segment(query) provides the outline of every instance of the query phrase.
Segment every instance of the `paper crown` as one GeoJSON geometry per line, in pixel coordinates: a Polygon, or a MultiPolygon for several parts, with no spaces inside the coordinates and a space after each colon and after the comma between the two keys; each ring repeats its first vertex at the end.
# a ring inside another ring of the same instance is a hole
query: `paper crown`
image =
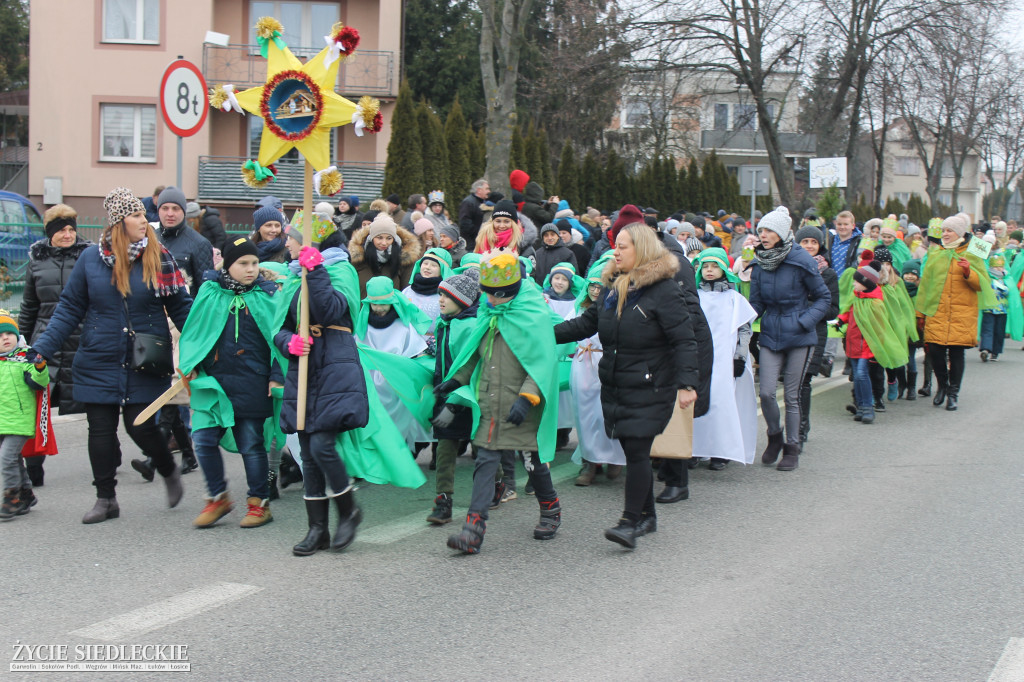
{"type": "Polygon", "coordinates": [[[887,228],[892,230],[895,232],[900,230],[900,226],[898,220],[890,218],[885,218],[882,222],[882,230],[887,228]]]}
{"type": "Polygon", "coordinates": [[[439,190],[433,190],[428,195],[428,205],[436,203],[444,204],[445,200],[445,195],[443,191],[439,190]]]}
{"type": "Polygon", "coordinates": [[[929,220],[928,227],[928,236],[938,238],[942,237],[942,219],[938,217],[934,217],[929,220]]]}
{"type": "Polygon", "coordinates": [[[480,287],[500,288],[512,285],[520,281],[522,276],[518,257],[512,251],[498,250],[483,255],[480,265],[480,287]]]}
{"type": "MultiPolygon", "coordinates": [[[[320,243],[338,229],[332,220],[314,212],[312,215],[312,241],[315,243],[320,243]]],[[[301,230],[303,218],[303,210],[299,209],[293,216],[290,224],[297,227],[301,230]]]]}

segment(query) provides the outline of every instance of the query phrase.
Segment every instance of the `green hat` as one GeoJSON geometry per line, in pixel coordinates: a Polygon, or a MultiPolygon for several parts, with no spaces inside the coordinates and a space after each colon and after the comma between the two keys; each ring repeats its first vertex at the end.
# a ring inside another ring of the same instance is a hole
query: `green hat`
{"type": "Polygon", "coordinates": [[[19,329],[16,320],[5,310],[0,309],[0,333],[9,333],[19,336],[19,329]]]}
{"type": "Polygon", "coordinates": [[[553,275],[560,274],[566,277],[570,284],[570,290],[574,296],[578,296],[581,290],[586,289],[586,280],[576,274],[575,268],[570,264],[566,262],[562,262],[555,265],[546,277],[541,288],[545,290],[551,286],[551,279],[553,275]]]}
{"type": "Polygon", "coordinates": [[[603,286],[602,275],[607,262],[613,257],[611,250],[602,255],[590,268],[587,274],[585,281],[586,286],[583,286],[576,298],[576,310],[578,311],[582,303],[588,296],[588,291],[590,286],[595,284],[603,286]]]}
{"type": "Polygon", "coordinates": [[[461,258],[459,267],[453,270],[455,274],[463,274],[470,269],[479,270],[482,259],[481,255],[476,253],[467,253],[461,258]]]}
{"type": "Polygon", "coordinates": [[[712,262],[718,265],[723,271],[728,281],[735,283],[739,281],[737,276],[731,270],[727,254],[724,249],[717,247],[702,250],[694,260],[694,267],[696,271],[696,281],[698,285],[702,280],[702,267],[705,262],[712,262]]]}
{"type": "Polygon", "coordinates": [[[418,273],[423,260],[428,258],[437,262],[441,268],[441,280],[446,279],[454,274],[452,270],[452,261],[450,253],[446,250],[441,248],[431,248],[415,263],[410,277],[409,284],[412,284],[413,280],[418,273]]]}
{"type": "Polygon", "coordinates": [[[486,256],[480,265],[480,286],[482,291],[496,295],[513,296],[518,292],[523,276],[519,258],[512,252],[499,251],[486,256]]]}
{"type": "Polygon", "coordinates": [[[909,273],[913,273],[920,277],[921,271],[921,261],[918,259],[908,259],[903,264],[901,268],[901,275],[909,273]]]}
{"type": "Polygon", "coordinates": [[[423,312],[398,291],[394,287],[393,282],[390,278],[382,276],[376,276],[367,281],[366,289],[367,293],[363,299],[355,323],[355,330],[357,338],[365,338],[370,310],[370,305],[392,305],[397,312],[399,319],[406,324],[412,324],[418,333],[423,334],[430,328],[431,320],[423,312]]]}

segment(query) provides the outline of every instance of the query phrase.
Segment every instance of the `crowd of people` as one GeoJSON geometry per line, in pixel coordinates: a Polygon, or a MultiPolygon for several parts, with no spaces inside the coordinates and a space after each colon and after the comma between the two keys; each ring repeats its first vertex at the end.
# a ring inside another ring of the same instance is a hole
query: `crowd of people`
{"type": "Polygon", "coordinates": [[[96,504],[81,519],[86,525],[118,518],[119,419],[144,456],[130,463],[147,481],[161,475],[169,508],[183,499],[182,474],[201,469],[208,496],[193,526],[210,528],[234,509],[224,471],[224,452],[240,453],[246,477],[245,529],[266,525],[281,489],[301,480],[309,532],[292,550],[299,557],[350,545],[363,516],[354,498],[355,481],[418,488],[433,470],[436,498],[426,521],[439,527],[453,521],[456,461],[463,454],[474,459],[467,517],[446,545],[468,555],[481,551],[490,512],[517,497],[516,471],[521,464],[540,509],[533,537],[553,539],[561,525],[562,505],[548,465],[576,431],[577,487],[625,474],[623,511],[604,537],[629,549],[657,527],[657,506],[689,498],[688,471],[704,462],[713,471],[756,461],[758,395],[768,434],[760,462],[784,472],[796,470],[811,428],[811,377],[830,376],[841,344],[845,351],[853,420],[870,425],[893,401],[933,395],[934,406],[957,410],[967,348],[979,346],[982,361],[998,361],[1006,338],[1023,339],[1021,230],[1000,220],[975,225],[962,213],[915,227],[903,215],[860,222],[847,210],[826,224],[810,211],[797,222],[784,206],[746,220],[721,210],[714,214],[681,211],[661,220],[654,209],[577,210],[517,170],[509,178],[513,193],[502,197],[482,178],[452,211],[443,192],[377,199],[363,213],[355,195],[314,205],[305,237],[301,210],[288,219],[281,201],[270,195],[255,205],[250,235],[225,234],[215,209],[202,209],[173,186],[141,200],[125,187],[106,196],[107,226],[96,245],[78,235],[75,209],[58,204],[44,214],[46,238],[32,245],[23,303],[17,319],[0,313],[0,453],[5,521],[28,513],[44,480],[44,459],[56,451],[50,412],[85,412],[96,504]],[[657,443],[665,430],[692,419],[691,442],[657,443]],[[915,352],[925,349],[920,389],[915,352]]]}

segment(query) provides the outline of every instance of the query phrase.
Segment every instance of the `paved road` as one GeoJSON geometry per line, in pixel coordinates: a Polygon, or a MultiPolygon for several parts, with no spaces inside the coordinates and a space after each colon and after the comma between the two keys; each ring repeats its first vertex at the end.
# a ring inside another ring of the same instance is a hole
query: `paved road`
{"type": "MultiPolygon", "coordinates": [[[[193,678],[225,680],[333,679],[886,680],[986,680],[1003,657],[993,681],[1024,675],[1024,504],[1024,462],[1019,438],[1024,356],[1013,343],[1000,364],[982,364],[970,353],[960,412],[950,414],[922,400],[895,404],[870,427],[852,422],[842,408],[850,395],[841,381],[824,382],[814,402],[813,431],[797,472],[783,473],[757,466],[693,471],[690,501],[659,508],[659,530],[631,554],[600,537],[621,508],[622,480],[574,488],[575,468],[562,452],[553,470],[566,513],[557,539],[542,543],[531,538],[538,508],[532,498],[522,497],[493,513],[481,556],[454,555],[443,542],[456,525],[434,529],[422,520],[431,508],[432,481],[418,491],[372,487],[357,494],[367,518],[355,543],[345,553],[294,558],[289,549],[305,532],[301,493],[292,486],[274,506],[275,522],[262,529],[241,530],[237,510],[216,528],[199,531],[189,525],[202,506],[201,474],[185,476],[186,497],[179,509],[165,510],[161,484],[145,484],[126,466],[118,489],[122,518],[90,527],[78,522],[92,502],[83,421],[59,425],[62,454],[50,460],[39,506],[29,515],[1,525],[0,631],[3,644],[69,645],[104,644],[186,645],[193,678]]],[[[472,461],[463,457],[458,464],[456,505],[467,501],[472,461]]],[[[236,497],[244,493],[241,460],[229,457],[229,474],[236,497]]],[[[7,648],[3,679],[38,679],[38,673],[6,673],[14,648],[7,648]]],[[[82,673],[49,676],[80,680],[82,673]]]]}

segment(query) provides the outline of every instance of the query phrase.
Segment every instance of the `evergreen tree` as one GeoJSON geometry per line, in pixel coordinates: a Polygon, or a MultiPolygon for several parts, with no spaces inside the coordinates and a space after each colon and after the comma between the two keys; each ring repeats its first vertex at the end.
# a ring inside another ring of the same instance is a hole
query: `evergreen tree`
{"type": "Polygon", "coordinates": [[[541,153],[537,145],[537,130],[534,121],[531,120],[527,129],[527,133],[524,141],[526,150],[526,160],[524,169],[530,176],[532,181],[537,182],[545,191],[549,189],[543,181],[543,173],[541,159],[541,153]]]}
{"type": "Polygon", "coordinates": [[[926,226],[931,217],[931,211],[929,207],[917,193],[912,193],[908,201],[906,210],[909,222],[913,223],[919,226],[926,226]]]}
{"type": "Polygon", "coordinates": [[[660,202],[658,206],[660,210],[659,216],[666,220],[670,214],[676,210],[677,198],[676,200],[677,178],[677,174],[675,160],[671,156],[661,159],[660,188],[660,202]]]}
{"type": "Polygon", "coordinates": [[[603,175],[603,188],[601,200],[602,207],[610,211],[617,210],[627,203],[630,193],[629,180],[625,168],[625,164],[613,147],[608,153],[603,175]]]}
{"type": "Polygon", "coordinates": [[[391,137],[388,145],[384,184],[381,190],[383,197],[395,193],[404,198],[412,194],[423,192],[424,179],[422,149],[415,107],[412,92],[407,81],[402,81],[391,123],[391,137]]]}
{"type": "Polygon", "coordinates": [[[524,138],[521,132],[521,127],[518,125],[513,128],[512,140],[510,152],[510,166],[509,171],[517,169],[523,170],[529,174],[527,167],[527,152],[524,138]]]}
{"type": "Polygon", "coordinates": [[[725,210],[737,213],[740,215],[746,215],[750,209],[749,198],[745,198],[741,195],[738,174],[734,174],[727,171],[729,186],[730,203],[725,210]]]}
{"type": "Polygon", "coordinates": [[[446,200],[450,214],[458,201],[469,192],[470,185],[476,177],[472,176],[470,161],[470,145],[469,136],[473,133],[466,126],[458,96],[456,96],[448,115],[444,128],[444,135],[448,161],[447,168],[447,179],[445,184],[446,200]]]}
{"type": "Polygon", "coordinates": [[[685,164],[679,168],[677,178],[675,196],[675,204],[672,208],[673,211],[678,210],[689,211],[689,198],[691,194],[689,178],[685,164]]]}
{"type": "Polygon", "coordinates": [[[839,189],[836,184],[831,184],[821,195],[815,205],[819,217],[828,222],[834,220],[835,216],[845,208],[845,202],[839,189]]]}
{"type": "Polygon", "coordinates": [[[902,213],[906,213],[906,209],[902,203],[898,198],[888,197],[882,211],[883,216],[890,214],[894,214],[897,216],[902,213]]]}
{"type": "Polygon", "coordinates": [[[552,151],[549,145],[546,131],[542,128],[537,130],[535,141],[537,148],[537,152],[540,158],[540,165],[538,169],[538,177],[536,181],[541,184],[547,194],[552,195],[555,184],[555,175],[551,165],[552,151]],[[543,181],[538,178],[543,177],[543,181]]]}
{"type": "Polygon", "coordinates": [[[420,104],[417,108],[417,120],[420,136],[423,164],[424,183],[422,193],[426,194],[433,190],[445,188],[447,181],[447,156],[443,128],[439,118],[425,100],[421,100],[420,104]]]}
{"type": "Polygon", "coordinates": [[[599,202],[599,189],[601,185],[601,172],[592,149],[588,151],[584,158],[580,172],[579,181],[580,200],[581,204],[578,209],[581,213],[588,207],[596,207],[599,202]]]}
{"type": "Polygon", "coordinates": [[[686,198],[686,205],[688,210],[694,213],[705,210],[704,180],[701,176],[699,167],[696,158],[691,158],[687,174],[690,196],[686,198]]]}
{"type": "Polygon", "coordinates": [[[468,135],[471,143],[470,150],[470,163],[474,180],[478,178],[484,177],[486,166],[486,136],[485,131],[482,127],[478,132],[469,131],[468,135]]]}
{"type": "Polygon", "coordinates": [[[577,210],[579,195],[579,173],[571,140],[567,140],[563,146],[557,173],[557,189],[556,193],[560,198],[568,201],[570,206],[577,210]]]}

